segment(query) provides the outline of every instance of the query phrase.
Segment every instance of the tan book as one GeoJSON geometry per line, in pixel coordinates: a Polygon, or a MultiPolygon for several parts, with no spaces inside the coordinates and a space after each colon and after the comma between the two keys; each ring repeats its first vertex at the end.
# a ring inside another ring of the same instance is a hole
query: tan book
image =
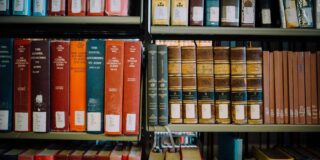
{"type": "Polygon", "coordinates": [[[269,82],[270,90],[269,94],[270,100],[269,107],[270,111],[269,109],[270,119],[270,124],[275,124],[275,87],[274,70],[274,53],[272,52],[270,52],[270,63],[269,68],[270,74],[269,78],[270,78],[269,82]]]}
{"type": "Polygon", "coordinates": [[[287,51],[283,51],[282,53],[283,75],[283,97],[284,113],[284,122],[285,124],[289,124],[289,97],[288,80],[288,53],[287,51]]]}
{"type": "Polygon", "coordinates": [[[187,26],[188,24],[188,18],[189,12],[188,14],[189,4],[189,0],[171,0],[171,25],[174,26],[187,26]]]}
{"type": "Polygon", "coordinates": [[[288,54],[288,89],[289,95],[288,93],[289,99],[289,122],[290,124],[294,124],[294,93],[293,76],[293,52],[289,51],[288,54]]]}
{"type": "Polygon", "coordinates": [[[304,58],[305,66],[305,99],[306,97],[305,102],[306,120],[306,124],[312,124],[312,108],[311,110],[312,105],[311,96],[311,53],[309,52],[304,52],[305,60],[304,58]]]}
{"type": "Polygon", "coordinates": [[[169,25],[170,15],[170,0],[152,0],[152,25],[169,25]]]}
{"type": "Polygon", "coordinates": [[[299,89],[298,84],[298,55],[296,51],[295,53],[294,51],[292,60],[293,62],[293,88],[294,92],[293,97],[294,119],[294,124],[299,124],[299,94],[298,87],[299,89]]]}
{"type": "Polygon", "coordinates": [[[304,57],[304,52],[300,52],[296,53],[298,54],[298,98],[299,117],[299,124],[305,124],[306,120],[306,105],[305,88],[305,65],[304,61],[305,55],[304,57]]]}
{"type": "Polygon", "coordinates": [[[264,119],[264,123],[266,124],[270,124],[270,55],[269,51],[263,51],[263,94],[264,92],[263,101],[263,105],[264,119]]]}
{"type": "Polygon", "coordinates": [[[320,93],[317,93],[317,88],[319,84],[317,84],[317,58],[316,53],[312,53],[311,56],[311,99],[312,105],[311,110],[312,108],[311,114],[312,112],[312,124],[318,124],[319,122],[319,118],[318,109],[319,111],[318,105],[319,103],[318,94],[320,94],[320,93]]]}
{"type": "Polygon", "coordinates": [[[275,123],[278,124],[284,124],[284,116],[283,97],[283,73],[282,56],[282,52],[278,51],[275,51],[274,54],[274,67],[275,91],[275,123]]]}

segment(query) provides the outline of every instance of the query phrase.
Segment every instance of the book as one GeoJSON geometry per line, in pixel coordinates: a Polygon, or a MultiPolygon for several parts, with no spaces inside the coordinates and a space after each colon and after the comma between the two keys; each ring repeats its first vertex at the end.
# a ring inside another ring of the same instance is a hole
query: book
{"type": "Polygon", "coordinates": [[[190,26],[203,26],[204,20],[204,0],[190,0],[190,9],[189,14],[190,12],[189,22],[190,26]]]}
{"type": "Polygon", "coordinates": [[[131,147],[130,145],[126,145],[123,147],[122,156],[121,160],[128,160],[131,147]]]}
{"type": "Polygon", "coordinates": [[[279,2],[280,14],[281,24],[281,28],[287,28],[286,17],[285,13],[284,2],[286,0],[278,0],[279,2]]]}
{"type": "Polygon", "coordinates": [[[186,160],[200,160],[202,159],[200,149],[198,148],[181,148],[181,159],[186,160]]]}
{"type": "Polygon", "coordinates": [[[182,72],[182,81],[183,101],[183,122],[187,124],[196,123],[198,123],[197,106],[197,82],[196,73],[197,69],[196,62],[196,50],[195,46],[183,46],[182,48],[181,46],[182,72]]]}
{"type": "Polygon", "coordinates": [[[170,0],[152,0],[152,25],[169,25],[170,15],[170,0]]]}
{"type": "Polygon", "coordinates": [[[86,0],[68,0],[68,5],[67,3],[68,9],[68,16],[86,16],[86,0]]]}
{"type": "Polygon", "coordinates": [[[241,0],[241,26],[244,27],[255,27],[255,12],[256,4],[255,0],[241,0]]]}
{"type": "Polygon", "coordinates": [[[312,124],[318,124],[319,122],[319,108],[316,106],[318,106],[320,102],[318,98],[317,100],[318,95],[320,92],[317,92],[317,88],[320,84],[320,83],[317,83],[317,60],[316,53],[312,53],[311,56],[311,90],[311,105],[312,120],[312,124]]]}
{"type": "Polygon", "coordinates": [[[258,11],[258,23],[260,27],[270,27],[272,26],[272,22],[274,21],[272,18],[272,17],[274,13],[272,11],[272,5],[273,5],[272,1],[266,0],[259,0],[257,5],[258,11]]]}
{"type": "Polygon", "coordinates": [[[87,0],[87,16],[104,16],[104,12],[105,0],[87,0]]]}
{"type": "Polygon", "coordinates": [[[49,0],[47,6],[48,4],[48,8],[47,13],[49,16],[65,16],[66,14],[66,0],[49,0]]]}
{"type": "Polygon", "coordinates": [[[9,0],[1,0],[0,3],[1,1],[0,6],[0,15],[5,16],[7,16],[11,14],[12,2],[9,0]]]}
{"type": "Polygon", "coordinates": [[[147,59],[148,57],[147,64],[147,107],[148,107],[147,111],[148,125],[151,126],[157,126],[158,124],[158,99],[157,94],[158,96],[157,84],[158,80],[157,73],[157,45],[151,44],[150,43],[147,47],[147,59]]]}
{"type": "Polygon", "coordinates": [[[297,6],[297,12],[298,20],[300,27],[305,28],[312,28],[314,26],[313,13],[313,5],[314,5],[312,0],[297,0],[296,4],[297,6]]]}
{"type": "Polygon", "coordinates": [[[92,143],[84,143],[82,144],[75,150],[70,154],[69,159],[70,160],[83,160],[85,152],[90,148],[92,147],[92,143]]]}
{"type": "Polygon", "coordinates": [[[110,155],[110,159],[113,160],[122,160],[123,149],[123,145],[119,145],[115,146],[115,147],[112,151],[110,155]]]}
{"type": "Polygon", "coordinates": [[[293,78],[293,53],[294,52],[290,51],[288,53],[288,86],[289,92],[288,90],[289,94],[288,96],[289,98],[289,122],[290,124],[294,124],[294,95],[293,78]]]}
{"type": "Polygon", "coordinates": [[[168,49],[168,83],[169,87],[168,91],[169,95],[169,117],[170,123],[175,124],[175,123],[180,124],[183,122],[182,113],[182,79],[181,58],[181,47],[179,46],[169,46],[168,49]]]}
{"type": "Polygon", "coordinates": [[[264,124],[270,124],[270,96],[269,98],[270,92],[270,56],[269,51],[263,51],[263,73],[262,71],[263,75],[263,111],[264,115],[263,120],[264,124]]]}
{"type": "Polygon", "coordinates": [[[305,60],[304,58],[305,70],[305,89],[305,108],[306,124],[312,124],[312,109],[311,90],[311,57],[311,53],[310,51],[306,51],[305,53],[304,51],[305,60]]]}
{"type": "Polygon", "coordinates": [[[289,124],[289,94],[288,83],[289,85],[288,78],[288,51],[282,51],[282,55],[283,73],[283,97],[284,113],[284,124],[289,124]]]}
{"type": "Polygon", "coordinates": [[[164,160],[165,158],[165,153],[161,152],[157,152],[151,151],[149,155],[149,160],[164,160]]]}
{"type": "Polygon", "coordinates": [[[55,156],[59,151],[59,149],[58,148],[52,149],[54,148],[47,148],[43,150],[34,156],[34,160],[55,160],[54,156],[55,158],[55,156]]]}
{"type": "Polygon", "coordinates": [[[31,0],[13,0],[12,11],[12,15],[17,16],[30,16],[31,14],[31,0]]]}
{"type": "Polygon", "coordinates": [[[232,122],[236,124],[246,124],[248,119],[247,116],[247,93],[246,68],[246,48],[244,47],[234,47],[236,48],[231,48],[230,52],[231,70],[231,98],[232,122]]]}
{"type": "Polygon", "coordinates": [[[96,156],[97,160],[109,160],[110,155],[113,149],[113,146],[108,144],[106,144],[99,152],[96,156]]]}
{"type": "Polygon", "coordinates": [[[298,19],[297,15],[297,11],[296,0],[282,0],[284,1],[283,5],[284,3],[285,16],[286,20],[286,24],[287,28],[295,28],[299,27],[298,19]]]}
{"type": "Polygon", "coordinates": [[[122,128],[123,98],[123,79],[124,57],[124,41],[120,40],[107,40],[106,43],[105,67],[105,105],[104,107],[105,111],[104,116],[105,114],[105,128],[104,133],[107,135],[118,135],[122,134],[122,128]],[[117,79],[111,78],[113,77],[117,77],[117,79]]]}
{"type": "Polygon", "coordinates": [[[315,6],[316,12],[315,14],[316,18],[316,28],[319,29],[320,29],[320,0],[316,0],[316,8],[315,6]]]}
{"type": "Polygon", "coordinates": [[[218,140],[218,145],[220,146],[218,154],[218,158],[221,159],[229,159],[240,160],[242,159],[243,145],[243,140],[239,138],[236,137],[230,133],[226,133],[224,134],[218,134],[219,142],[218,140]]]}
{"type": "Polygon", "coordinates": [[[275,123],[278,124],[284,124],[284,114],[283,93],[283,66],[282,54],[284,54],[280,51],[274,51],[274,75],[275,93],[275,123]]]}
{"type": "Polygon", "coordinates": [[[70,122],[70,131],[85,131],[86,129],[86,42],[85,40],[73,41],[70,41],[70,83],[69,81],[70,87],[70,122]]]}
{"type": "Polygon", "coordinates": [[[33,7],[32,16],[46,16],[47,12],[47,0],[33,0],[33,7]]]}
{"type": "Polygon", "coordinates": [[[198,107],[198,111],[199,123],[215,123],[215,117],[214,96],[214,75],[213,54],[213,47],[209,46],[198,46],[196,52],[197,56],[197,85],[198,107]]]}
{"type": "Polygon", "coordinates": [[[305,84],[305,57],[304,52],[297,52],[298,60],[297,64],[298,70],[298,98],[299,96],[298,101],[299,119],[299,123],[297,124],[305,124],[306,122],[306,109],[305,84]]]}
{"type": "Polygon", "coordinates": [[[293,72],[292,77],[293,75],[293,98],[294,118],[294,124],[299,124],[299,95],[298,78],[298,56],[297,52],[294,52],[292,56],[292,60],[293,72]]]}
{"type": "Polygon", "coordinates": [[[33,149],[29,149],[25,151],[18,155],[18,160],[34,160],[35,155],[36,155],[40,152],[42,151],[40,150],[33,149]]]}
{"type": "Polygon", "coordinates": [[[13,71],[13,57],[13,39],[7,39],[1,38],[0,41],[0,78],[1,80],[0,87],[0,131],[10,131],[12,130],[13,98],[13,85],[14,81],[13,76],[14,72],[13,71]]]}
{"type": "Polygon", "coordinates": [[[131,1],[127,0],[106,0],[105,13],[109,16],[128,16],[129,6],[129,2],[131,1]]]}
{"type": "Polygon", "coordinates": [[[221,20],[221,26],[226,27],[231,27],[229,26],[235,27],[239,26],[240,18],[239,12],[240,8],[240,0],[221,0],[221,17],[220,22],[221,20]]]}
{"type": "Polygon", "coordinates": [[[51,41],[50,48],[51,46],[51,104],[51,131],[69,131],[69,61],[70,63],[69,56],[69,41],[55,40],[57,41],[51,41]]]}
{"type": "Polygon", "coordinates": [[[54,160],[68,160],[70,156],[73,151],[74,150],[70,148],[66,148],[60,151],[56,154],[55,153],[54,160]]]}
{"type": "Polygon", "coordinates": [[[220,7],[219,9],[220,4],[220,0],[205,0],[205,26],[213,26],[218,27],[220,24],[219,18],[220,16],[220,7]]]}
{"type": "Polygon", "coordinates": [[[138,135],[140,130],[140,116],[141,88],[141,51],[142,45],[140,41],[125,41],[124,70],[124,80],[123,103],[123,120],[124,118],[123,125],[123,133],[127,135],[138,135]]]}
{"type": "Polygon", "coordinates": [[[42,39],[36,40],[37,39],[31,41],[31,86],[32,86],[31,90],[31,94],[32,116],[32,120],[33,132],[48,132],[50,128],[50,108],[51,110],[50,101],[50,44],[49,40],[42,39]]]}
{"type": "Polygon", "coordinates": [[[270,74],[269,75],[269,99],[270,97],[269,106],[270,123],[271,124],[275,124],[275,93],[275,88],[274,67],[274,53],[272,52],[270,52],[269,59],[270,60],[269,63],[270,64],[269,67],[270,74]]]}
{"type": "Polygon", "coordinates": [[[188,19],[189,11],[188,13],[189,7],[189,1],[187,0],[171,0],[171,25],[174,26],[187,26],[188,24],[188,19]]]}
{"type": "Polygon", "coordinates": [[[86,66],[86,105],[87,117],[86,121],[87,125],[87,132],[92,133],[103,133],[103,129],[104,99],[104,93],[105,67],[105,40],[91,39],[87,41],[86,58],[87,59],[86,66]]]}
{"type": "Polygon", "coordinates": [[[92,147],[84,153],[83,158],[85,160],[96,160],[98,152],[99,152],[99,148],[103,146],[100,145],[96,145],[92,147]]]}
{"type": "Polygon", "coordinates": [[[138,146],[132,146],[128,157],[129,160],[141,160],[142,156],[142,148],[138,146]]]}

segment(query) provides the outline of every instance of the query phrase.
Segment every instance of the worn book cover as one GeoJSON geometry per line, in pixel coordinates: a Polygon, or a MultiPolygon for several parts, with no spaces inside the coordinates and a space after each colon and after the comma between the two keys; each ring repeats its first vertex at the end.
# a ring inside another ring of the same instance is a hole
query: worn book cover
{"type": "Polygon", "coordinates": [[[317,60],[316,53],[311,53],[311,99],[312,107],[311,105],[312,120],[312,124],[318,124],[319,122],[319,114],[318,112],[319,108],[317,106],[319,105],[320,101],[318,98],[319,92],[317,92],[317,88],[320,84],[318,83],[317,82],[317,60]]]}
{"type": "Polygon", "coordinates": [[[190,9],[189,14],[190,12],[189,22],[190,26],[203,26],[204,22],[204,0],[190,0],[190,9]]]}
{"type": "Polygon", "coordinates": [[[240,18],[240,0],[221,0],[221,26],[228,27],[233,26],[231,27],[235,27],[239,26],[240,18]]]}
{"type": "Polygon", "coordinates": [[[241,26],[244,27],[255,27],[255,14],[256,4],[255,0],[241,0],[241,26]]]}
{"type": "Polygon", "coordinates": [[[205,26],[215,26],[215,27],[219,26],[220,22],[219,17],[220,19],[220,0],[205,0],[205,26]]]}
{"type": "Polygon", "coordinates": [[[270,89],[270,55],[269,51],[263,51],[263,110],[264,116],[263,121],[264,119],[264,124],[270,124],[270,89]]]}
{"type": "Polygon", "coordinates": [[[2,0],[1,2],[2,4],[0,6],[0,15],[3,16],[9,16],[11,13],[12,5],[12,1],[10,0],[2,0]]]}
{"type": "Polygon", "coordinates": [[[147,59],[148,57],[147,66],[147,108],[148,106],[147,113],[148,125],[151,126],[157,126],[158,124],[158,93],[157,86],[158,82],[157,73],[158,68],[157,67],[157,45],[153,44],[149,44],[147,47],[147,59]]]}

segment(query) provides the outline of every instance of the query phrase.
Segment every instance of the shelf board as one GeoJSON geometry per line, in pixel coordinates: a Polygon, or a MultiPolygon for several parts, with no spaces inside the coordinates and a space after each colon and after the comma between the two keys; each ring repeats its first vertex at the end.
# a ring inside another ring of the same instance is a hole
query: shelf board
{"type": "MultiPolygon", "coordinates": [[[[320,125],[235,125],[229,124],[231,125],[210,124],[169,124],[168,126],[171,131],[174,132],[320,132],[320,125]]],[[[153,127],[149,126],[149,131],[154,132],[166,132],[166,131],[165,127],[159,126],[153,127]]]]}
{"type": "Polygon", "coordinates": [[[139,136],[107,136],[103,134],[90,134],[86,133],[68,132],[59,132],[39,133],[35,133],[31,132],[23,133],[13,132],[9,132],[7,133],[0,133],[0,139],[38,139],[57,140],[98,140],[117,141],[137,141],[139,140],[139,136]]]}
{"type": "Polygon", "coordinates": [[[299,37],[304,36],[313,37],[320,36],[320,30],[314,29],[293,29],[271,28],[253,28],[231,27],[205,27],[185,26],[187,27],[181,26],[151,26],[151,34],[156,35],[205,35],[214,36],[212,35],[221,36],[237,36],[235,35],[242,36],[301,36],[299,37]]]}

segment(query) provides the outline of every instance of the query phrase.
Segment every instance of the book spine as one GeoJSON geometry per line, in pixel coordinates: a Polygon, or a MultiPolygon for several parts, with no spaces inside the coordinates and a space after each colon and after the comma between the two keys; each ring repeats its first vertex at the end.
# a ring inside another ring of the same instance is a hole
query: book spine
{"type": "Polygon", "coordinates": [[[66,0],[49,0],[48,3],[48,9],[47,14],[50,16],[65,16],[66,14],[66,0]]]}
{"type": "Polygon", "coordinates": [[[293,53],[294,52],[290,51],[288,53],[288,82],[289,96],[288,94],[289,98],[289,122],[290,124],[294,124],[294,92],[293,75],[293,53]]]}
{"type": "Polygon", "coordinates": [[[128,16],[129,2],[129,0],[120,0],[116,1],[112,0],[106,0],[105,13],[109,16],[128,16]]]}
{"type": "Polygon", "coordinates": [[[280,14],[281,24],[281,28],[287,28],[286,18],[284,5],[284,1],[287,1],[285,0],[279,0],[279,4],[280,14]]]}
{"type": "Polygon", "coordinates": [[[312,109],[311,90],[311,57],[311,51],[310,53],[309,51],[304,53],[305,59],[304,58],[305,68],[305,98],[306,96],[305,102],[306,120],[306,124],[312,124],[312,109]]]}
{"type": "Polygon", "coordinates": [[[317,94],[317,88],[319,84],[320,86],[319,82],[317,85],[317,60],[316,53],[312,53],[311,56],[311,99],[312,107],[311,105],[312,120],[312,124],[318,124],[319,122],[319,118],[318,109],[319,111],[318,105],[319,103],[317,97],[319,93],[320,95],[319,91],[317,94]]]}
{"type": "MultiPolygon", "coordinates": [[[[318,115],[320,116],[320,106],[319,108],[320,102],[320,51],[317,51],[317,57],[316,55],[317,59],[317,90],[318,96],[317,94],[318,104],[318,115]]],[[[319,118],[319,122],[320,121],[320,117],[317,118],[319,118]]]]}
{"type": "Polygon", "coordinates": [[[147,48],[147,55],[148,59],[147,64],[147,102],[148,112],[147,116],[148,118],[148,122],[149,126],[157,126],[158,124],[158,100],[157,96],[158,96],[157,84],[158,80],[157,73],[157,46],[153,44],[149,44],[147,48]]]}
{"type": "Polygon", "coordinates": [[[183,122],[187,124],[198,123],[197,108],[197,82],[196,73],[197,69],[196,62],[196,52],[195,47],[191,46],[185,46],[181,48],[182,60],[182,80],[183,100],[183,122]]]}
{"type": "Polygon", "coordinates": [[[70,131],[85,131],[86,127],[86,122],[85,124],[86,116],[86,41],[71,41],[70,44],[70,131]]]}
{"type": "Polygon", "coordinates": [[[108,135],[118,135],[122,134],[122,118],[123,102],[122,104],[123,96],[123,73],[124,51],[124,41],[110,40],[106,40],[106,46],[105,67],[105,131],[104,133],[108,135]],[[117,79],[111,78],[113,77],[117,77],[117,79]]]}
{"type": "Polygon", "coordinates": [[[320,0],[316,0],[316,8],[315,6],[316,10],[315,14],[316,18],[316,28],[319,29],[320,29],[320,0]]]}
{"type": "Polygon", "coordinates": [[[190,12],[189,10],[190,15],[189,20],[189,24],[192,26],[203,26],[204,18],[204,0],[190,0],[190,12]]]}
{"type": "Polygon", "coordinates": [[[283,94],[284,100],[283,98],[284,112],[284,124],[289,124],[289,98],[288,77],[288,53],[287,51],[283,51],[282,55],[283,65],[283,94]]]}
{"type": "Polygon", "coordinates": [[[157,74],[158,80],[158,117],[159,125],[160,125],[164,126],[168,124],[168,78],[168,51],[167,46],[161,45],[160,44],[157,48],[157,52],[158,56],[157,58],[158,70],[157,74]]]}
{"type": "Polygon", "coordinates": [[[104,16],[104,12],[105,0],[87,0],[87,16],[104,16]]]}
{"type": "Polygon", "coordinates": [[[140,130],[140,100],[141,78],[141,44],[140,40],[135,42],[125,42],[124,68],[124,85],[123,112],[123,116],[124,120],[123,122],[124,134],[129,135],[138,135],[140,130]]]}
{"type": "Polygon", "coordinates": [[[52,105],[51,112],[51,123],[52,121],[51,130],[54,131],[69,131],[69,41],[55,41],[51,43],[51,107],[52,105]]]}
{"type": "Polygon", "coordinates": [[[186,26],[188,25],[188,21],[189,11],[188,13],[189,5],[189,1],[187,0],[171,0],[171,25],[174,26],[186,26]]]}
{"type": "Polygon", "coordinates": [[[197,82],[198,94],[197,92],[198,98],[198,111],[199,123],[215,123],[215,117],[214,96],[214,79],[213,52],[213,48],[211,47],[198,47],[197,50],[197,82]]]}
{"type": "Polygon", "coordinates": [[[255,27],[255,12],[256,4],[255,0],[242,0],[241,11],[241,26],[244,27],[255,27]]]}
{"type": "Polygon", "coordinates": [[[231,116],[230,95],[230,54],[229,47],[215,47],[214,50],[214,72],[215,98],[215,104],[216,112],[215,110],[216,115],[215,115],[217,124],[218,123],[224,124],[228,124],[231,123],[231,116]]]}
{"type": "Polygon", "coordinates": [[[265,124],[270,124],[270,96],[269,98],[270,92],[270,55],[268,51],[263,51],[263,99],[263,110],[264,116],[263,120],[265,124]]]}
{"type": "Polygon", "coordinates": [[[239,13],[240,7],[240,0],[221,0],[221,26],[228,27],[226,26],[231,26],[235,27],[239,26],[239,21],[240,17],[239,13]]]}
{"type": "Polygon", "coordinates": [[[248,109],[248,124],[262,124],[263,122],[263,99],[262,78],[262,56],[263,58],[262,52],[262,48],[248,48],[246,51],[247,55],[246,56],[247,79],[248,109]]]}
{"type": "Polygon", "coordinates": [[[220,0],[206,0],[205,3],[205,25],[208,26],[213,26],[218,27],[220,24],[219,20],[220,14],[220,7],[219,9],[220,4],[220,0]]]}
{"type": "Polygon", "coordinates": [[[170,0],[152,0],[152,25],[169,25],[170,15],[170,0]]]}
{"type": "Polygon", "coordinates": [[[11,8],[12,3],[11,0],[2,0],[1,2],[2,4],[0,6],[0,15],[3,16],[7,16],[11,14],[10,8],[11,10],[12,6],[11,8]]]}
{"type": "Polygon", "coordinates": [[[275,95],[275,123],[279,124],[283,124],[284,123],[283,119],[284,115],[283,110],[283,72],[282,57],[282,53],[279,51],[275,51],[274,54],[274,69],[275,95]]]}
{"type": "Polygon", "coordinates": [[[299,96],[298,101],[299,119],[299,124],[305,124],[306,122],[306,105],[305,88],[305,65],[304,61],[305,57],[303,52],[298,52],[298,76],[298,91],[299,96]]]}
{"type": "Polygon", "coordinates": [[[0,131],[11,131],[12,129],[12,121],[13,101],[13,50],[12,52],[13,46],[13,40],[11,39],[0,39],[0,80],[1,78],[0,88],[0,131]]]}
{"type": "Polygon", "coordinates": [[[12,14],[14,15],[23,16],[30,16],[31,14],[31,0],[13,0],[13,7],[12,5],[13,9],[12,8],[13,12],[12,14]]]}
{"type": "Polygon", "coordinates": [[[269,89],[270,87],[269,96],[270,100],[269,105],[270,124],[275,124],[275,86],[274,69],[274,53],[272,52],[270,52],[270,60],[269,58],[270,62],[269,69],[270,73],[269,80],[269,89]]]}
{"type": "Polygon", "coordinates": [[[68,16],[85,16],[86,14],[86,0],[68,0],[68,16]]]}
{"type": "Polygon", "coordinates": [[[314,26],[313,19],[313,1],[311,0],[297,0],[297,4],[296,2],[297,7],[298,19],[300,26],[300,27],[305,28],[310,28],[314,26]]]}
{"type": "Polygon", "coordinates": [[[179,124],[183,123],[182,114],[182,79],[181,58],[181,47],[179,46],[169,46],[168,49],[168,76],[169,96],[169,107],[170,123],[175,124],[179,124]]]}
{"type": "Polygon", "coordinates": [[[47,0],[33,0],[33,9],[32,16],[46,16],[47,7],[45,6],[47,6],[46,2],[47,4],[47,0]]]}
{"type": "Polygon", "coordinates": [[[259,19],[260,23],[259,21],[261,27],[271,27],[272,23],[273,20],[271,16],[272,16],[272,12],[271,10],[272,4],[271,4],[272,2],[268,0],[260,0],[258,1],[259,5],[259,12],[258,10],[259,15],[259,19]]]}
{"type": "Polygon", "coordinates": [[[285,13],[286,23],[287,28],[295,28],[299,27],[298,19],[297,14],[296,0],[283,0],[285,1],[284,6],[285,13]]]}
{"type": "Polygon", "coordinates": [[[293,87],[294,93],[293,97],[294,101],[293,100],[294,106],[294,124],[299,124],[299,92],[298,88],[299,90],[298,83],[298,56],[297,52],[294,52],[292,60],[293,62],[293,87]]]}
{"type": "Polygon", "coordinates": [[[31,95],[32,110],[33,112],[32,116],[33,128],[33,132],[48,132],[50,127],[50,51],[49,44],[50,44],[48,40],[35,40],[31,42],[31,84],[32,88],[31,95]]]}

